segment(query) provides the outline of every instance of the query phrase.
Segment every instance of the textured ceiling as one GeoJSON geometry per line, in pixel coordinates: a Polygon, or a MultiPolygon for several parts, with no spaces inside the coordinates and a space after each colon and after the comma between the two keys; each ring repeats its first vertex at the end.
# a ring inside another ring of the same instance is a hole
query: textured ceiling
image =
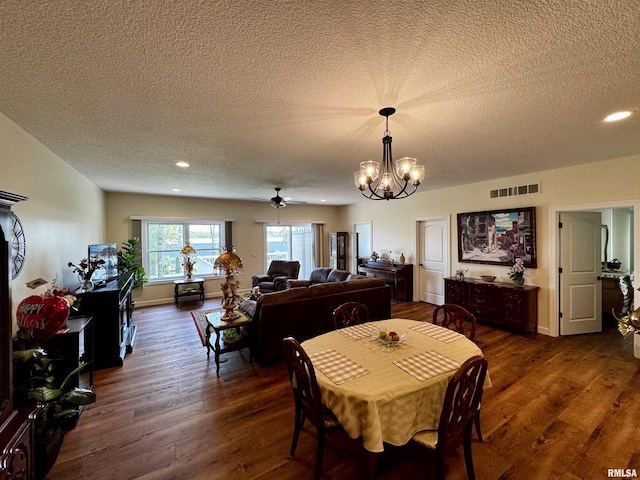
{"type": "Polygon", "coordinates": [[[361,160],[381,160],[384,119],[377,114],[380,108],[393,105],[398,111],[389,121],[394,157],[413,156],[426,165],[427,177],[423,189],[432,189],[640,153],[640,114],[617,124],[602,124],[603,116],[619,109],[640,110],[640,2],[633,0],[516,0],[336,1],[79,0],[53,1],[0,0],[0,111],[105,190],[167,194],[179,187],[181,195],[226,198],[271,198],[275,186],[283,187],[282,195],[311,203],[348,204],[363,200],[352,179],[361,160]],[[180,158],[192,164],[188,170],[173,165],[180,158]]]}

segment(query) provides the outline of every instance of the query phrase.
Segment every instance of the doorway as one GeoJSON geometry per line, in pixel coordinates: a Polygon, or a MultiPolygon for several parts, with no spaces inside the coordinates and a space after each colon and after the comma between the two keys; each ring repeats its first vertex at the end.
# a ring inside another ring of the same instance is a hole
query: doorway
{"type": "Polygon", "coordinates": [[[353,259],[353,272],[358,272],[358,267],[366,262],[370,257],[373,250],[372,233],[372,222],[353,223],[353,234],[352,238],[353,244],[352,252],[354,252],[353,259]]]}
{"type": "Polygon", "coordinates": [[[445,302],[444,279],[450,275],[450,219],[448,215],[441,217],[428,217],[416,219],[416,224],[417,280],[419,301],[425,302],[436,305],[441,305],[445,302]]]}
{"type": "MultiPolygon", "coordinates": [[[[561,335],[560,320],[561,290],[559,269],[561,265],[560,255],[561,251],[559,221],[562,213],[575,212],[601,212],[612,209],[616,210],[620,209],[629,212],[633,219],[637,218],[640,213],[640,203],[628,202],[612,202],[604,204],[558,206],[549,208],[549,224],[551,228],[549,247],[549,324],[549,328],[539,327],[538,332],[551,336],[557,336],[561,335]]],[[[638,263],[640,248],[640,226],[637,221],[632,221],[628,234],[632,244],[629,255],[628,268],[629,272],[632,276],[638,268],[638,263]]],[[[639,304],[639,295],[634,288],[633,292],[635,305],[639,304]]]]}

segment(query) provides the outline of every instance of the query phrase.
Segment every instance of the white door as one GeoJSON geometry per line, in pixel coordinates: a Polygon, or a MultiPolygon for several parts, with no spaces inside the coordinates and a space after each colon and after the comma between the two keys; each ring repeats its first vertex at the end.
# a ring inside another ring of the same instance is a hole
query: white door
{"type": "Polygon", "coordinates": [[[602,293],[600,277],[601,271],[601,214],[597,212],[561,212],[559,218],[561,227],[559,231],[560,271],[559,275],[560,295],[560,335],[602,332],[602,293]]]}
{"type": "Polygon", "coordinates": [[[449,262],[449,250],[450,240],[449,217],[437,217],[439,218],[427,219],[419,222],[419,254],[418,256],[420,301],[442,306],[444,302],[444,278],[448,276],[450,271],[449,262]]]}

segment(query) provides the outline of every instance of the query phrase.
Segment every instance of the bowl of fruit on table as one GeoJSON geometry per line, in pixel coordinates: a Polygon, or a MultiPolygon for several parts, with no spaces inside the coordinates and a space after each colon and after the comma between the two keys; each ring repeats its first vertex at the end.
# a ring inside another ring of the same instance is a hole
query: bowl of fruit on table
{"type": "Polygon", "coordinates": [[[406,341],[408,337],[404,334],[400,334],[396,331],[392,329],[387,330],[380,330],[374,331],[374,335],[383,345],[387,346],[391,346],[398,345],[406,341]]]}

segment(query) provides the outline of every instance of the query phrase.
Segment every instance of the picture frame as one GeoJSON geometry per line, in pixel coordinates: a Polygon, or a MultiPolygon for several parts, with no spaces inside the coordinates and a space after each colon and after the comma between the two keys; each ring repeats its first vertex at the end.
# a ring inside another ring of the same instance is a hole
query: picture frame
{"type": "Polygon", "coordinates": [[[526,268],[537,268],[536,241],[536,224],[535,207],[526,207],[498,210],[463,213],[457,214],[458,235],[458,262],[512,266],[516,258],[521,258],[526,268]]]}

